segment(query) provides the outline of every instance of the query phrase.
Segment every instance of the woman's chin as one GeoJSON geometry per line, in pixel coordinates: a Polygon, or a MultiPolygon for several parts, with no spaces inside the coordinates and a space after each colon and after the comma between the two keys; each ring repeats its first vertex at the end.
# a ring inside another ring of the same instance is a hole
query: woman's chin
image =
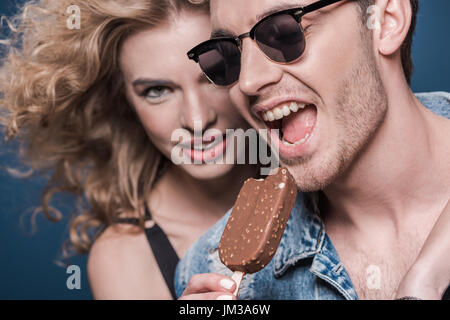
{"type": "Polygon", "coordinates": [[[231,172],[235,165],[236,164],[218,164],[212,163],[214,164],[201,164],[197,165],[193,164],[184,164],[179,166],[189,175],[194,178],[198,180],[210,180],[222,177],[231,172]]]}

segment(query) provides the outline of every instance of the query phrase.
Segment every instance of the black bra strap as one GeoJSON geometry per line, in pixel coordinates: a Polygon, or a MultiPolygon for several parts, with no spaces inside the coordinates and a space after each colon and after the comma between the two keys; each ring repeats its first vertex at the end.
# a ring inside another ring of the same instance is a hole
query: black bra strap
{"type": "MultiPolygon", "coordinates": [[[[176,253],[167,236],[159,226],[156,224],[151,228],[144,229],[149,243],[164,279],[169,289],[173,299],[177,299],[175,291],[174,280],[175,272],[179,259],[176,253]]],[[[146,206],[146,215],[150,215],[146,206]]]]}
{"type": "MultiPolygon", "coordinates": [[[[135,225],[139,225],[139,219],[137,218],[117,218],[115,221],[115,223],[131,224],[135,225]]],[[[147,206],[145,206],[145,212],[144,221],[148,221],[152,219],[148,209],[147,210],[147,206]]]]}
{"type": "MultiPolygon", "coordinates": [[[[149,244],[160,270],[160,271],[173,298],[176,299],[174,280],[176,267],[179,261],[179,258],[169,240],[163,230],[155,223],[154,226],[145,229],[145,233],[149,244]]],[[[115,223],[121,223],[139,225],[139,218],[118,218],[115,223]]],[[[151,215],[146,205],[145,208],[145,221],[151,220],[151,215]]]]}
{"type": "Polygon", "coordinates": [[[145,205],[145,221],[151,220],[152,218],[147,205],[145,205]]]}
{"type": "Polygon", "coordinates": [[[137,218],[117,218],[115,221],[115,223],[120,224],[126,224],[139,225],[139,219],[137,218]]]}

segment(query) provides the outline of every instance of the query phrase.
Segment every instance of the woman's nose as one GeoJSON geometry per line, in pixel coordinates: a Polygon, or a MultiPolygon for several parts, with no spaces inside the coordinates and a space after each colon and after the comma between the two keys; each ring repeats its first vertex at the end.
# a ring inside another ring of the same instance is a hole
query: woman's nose
{"type": "Polygon", "coordinates": [[[193,133],[196,130],[200,130],[203,132],[213,125],[217,122],[217,114],[212,104],[214,102],[210,99],[198,89],[186,91],[184,98],[184,104],[181,109],[180,118],[180,126],[188,130],[193,133]]]}

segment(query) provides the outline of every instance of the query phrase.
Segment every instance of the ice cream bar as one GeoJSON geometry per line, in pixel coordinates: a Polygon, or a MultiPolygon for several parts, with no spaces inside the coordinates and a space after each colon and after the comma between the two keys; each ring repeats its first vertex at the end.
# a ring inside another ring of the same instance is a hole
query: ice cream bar
{"type": "Polygon", "coordinates": [[[239,194],[221,238],[219,246],[219,256],[222,262],[231,270],[235,272],[234,279],[239,283],[244,273],[254,273],[265,267],[272,259],[277,249],[283,234],[297,195],[297,189],[295,181],[286,168],[279,168],[277,173],[260,180],[250,179],[246,180],[239,194]]]}

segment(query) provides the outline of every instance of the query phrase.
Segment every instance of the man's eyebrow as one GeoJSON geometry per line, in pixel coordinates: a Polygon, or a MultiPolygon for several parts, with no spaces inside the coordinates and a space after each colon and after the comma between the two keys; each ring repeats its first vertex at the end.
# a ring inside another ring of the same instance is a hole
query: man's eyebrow
{"type": "Polygon", "coordinates": [[[213,38],[224,37],[235,37],[235,35],[230,31],[226,29],[216,29],[212,31],[211,36],[212,40],[213,38]]]}
{"type": "MultiPolygon", "coordinates": [[[[285,10],[295,8],[299,8],[306,5],[303,3],[298,3],[294,4],[290,3],[281,3],[283,4],[278,4],[274,6],[260,14],[256,17],[256,22],[261,20],[267,16],[268,16],[274,13],[285,10]]],[[[236,35],[232,32],[226,29],[220,28],[212,31],[211,36],[211,38],[226,37],[235,37],[236,35]]]]}
{"type": "Polygon", "coordinates": [[[301,3],[294,3],[296,4],[289,3],[279,4],[274,6],[260,14],[256,17],[256,20],[259,21],[268,16],[277,12],[289,9],[298,8],[300,8],[305,6],[307,5],[303,2],[299,2],[301,3]]]}

